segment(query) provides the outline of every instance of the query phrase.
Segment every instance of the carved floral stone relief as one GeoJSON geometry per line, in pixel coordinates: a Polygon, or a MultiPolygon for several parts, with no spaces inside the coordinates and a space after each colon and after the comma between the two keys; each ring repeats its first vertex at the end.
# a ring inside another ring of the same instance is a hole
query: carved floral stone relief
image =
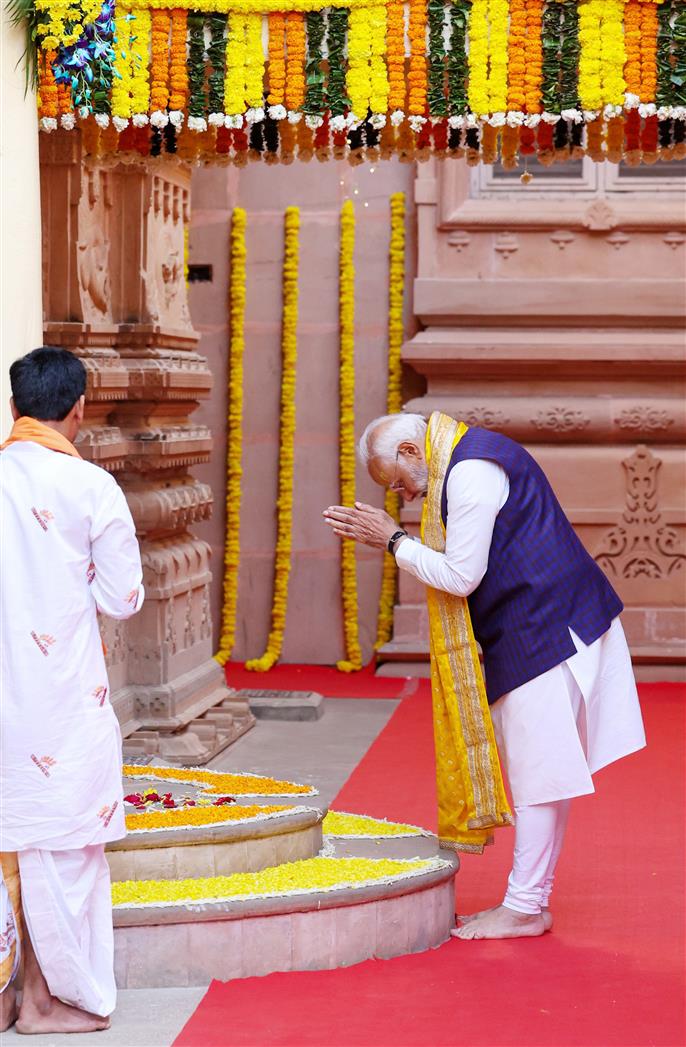
{"type": "Polygon", "coordinates": [[[626,472],[626,507],[619,522],[605,534],[595,555],[596,562],[613,577],[631,579],[643,576],[652,579],[665,579],[686,568],[686,549],[676,530],[667,524],[659,508],[658,481],[661,462],[646,446],[641,445],[622,464],[626,472]]]}

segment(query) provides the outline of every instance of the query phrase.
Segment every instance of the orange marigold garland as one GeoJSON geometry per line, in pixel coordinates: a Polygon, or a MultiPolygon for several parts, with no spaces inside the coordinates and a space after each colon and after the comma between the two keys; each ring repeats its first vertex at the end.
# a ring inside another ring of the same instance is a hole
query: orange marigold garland
{"type": "Polygon", "coordinates": [[[169,82],[170,90],[168,103],[169,107],[169,119],[177,128],[181,125],[188,98],[188,78],[186,58],[187,11],[182,9],[173,9],[171,17],[171,35],[169,65],[169,82]]]}
{"type": "MultiPolygon", "coordinates": [[[[151,14],[151,56],[150,79],[150,106],[151,114],[157,113],[165,114],[164,124],[166,124],[166,112],[169,101],[169,63],[170,45],[169,41],[171,22],[169,11],[165,9],[152,9],[151,14]]],[[[153,123],[163,127],[161,118],[157,117],[153,123]]]]}
{"type": "Polygon", "coordinates": [[[58,90],[53,71],[53,63],[56,57],[56,53],[53,49],[42,53],[39,69],[39,81],[38,96],[41,127],[46,130],[54,130],[57,126],[57,119],[59,108],[58,90]]]}
{"type": "Polygon", "coordinates": [[[525,81],[526,75],[527,11],[526,0],[510,0],[510,17],[508,51],[508,110],[513,111],[523,111],[526,99],[525,81]]]}
{"type": "Polygon", "coordinates": [[[389,109],[392,114],[397,113],[396,122],[401,119],[405,108],[405,94],[406,90],[405,71],[405,28],[404,5],[402,0],[390,0],[387,10],[386,49],[389,90],[389,109]]]}
{"type": "Polygon", "coordinates": [[[526,42],[526,67],[524,80],[526,112],[530,114],[541,112],[542,62],[542,30],[543,0],[527,0],[526,11],[526,23],[527,27],[526,42]]]}
{"type": "Polygon", "coordinates": [[[305,88],[304,67],[306,51],[305,40],[305,26],[304,15],[299,12],[289,12],[286,17],[286,43],[287,47],[286,88],[285,100],[287,108],[291,114],[299,114],[305,98],[305,88]]]}
{"type": "Polygon", "coordinates": [[[408,88],[408,112],[412,129],[418,131],[424,121],[427,101],[426,35],[427,21],[427,11],[426,0],[410,0],[409,29],[410,55],[409,68],[407,76],[408,88]]]}
{"type": "Polygon", "coordinates": [[[283,12],[269,13],[268,21],[269,94],[267,100],[269,108],[269,115],[274,119],[283,119],[286,115],[285,105],[286,69],[285,43],[286,37],[286,17],[283,12]]]}

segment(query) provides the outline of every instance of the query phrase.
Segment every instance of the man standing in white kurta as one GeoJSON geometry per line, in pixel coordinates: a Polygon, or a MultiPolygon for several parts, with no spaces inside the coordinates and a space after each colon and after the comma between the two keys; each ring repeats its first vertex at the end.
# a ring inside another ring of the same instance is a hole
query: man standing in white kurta
{"type": "Polygon", "coordinates": [[[620,621],[621,601],[576,536],[541,469],[524,448],[498,433],[462,426],[436,412],[428,423],[418,414],[384,416],[369,424],[360,442],[360,454],[375,482],[397,491],[406,503],[432,492],[428,462],[436,445],[433,438],[442,427],[451,433],[444,470],[432,495],[440,501],[445,546],[442,552],[411,539],[384,511],[357,502],[354,508],[332,506],[323,514],[338,536],[392,551],[399,566],[433,589],[467,598],[475,635],[483,650],[488,700],[500,757],[509,780],[515,811],[515,841],[513,865],[502,905],[461,919],[453,934],[463,939],[537,936],[553,926],[549,905],[556,865],[562,846],[572,797],[594,792],[592,775],[604,766],[645,746],[645,737],[629,652],[620,621]]]}
{"type": "Polygon", "coordinates": [[[109,687],[97,613],[124,620],[140,609],[144,596],[140,555],[133,522],[121,489],[106,471],[81,459],[73,444],[83,418],[86,373],[82,363],[66,349],[41,348],[14,362],[10,368],[14,428],[0,455],[2,514],[2,675],[1,679],[0,846],[4,878],[0,879],[0,982],[3,1028],[16,1020],[19,1032],[86,1032],[107,1028],[116,998],[113,968],[113,937],[109,871],[104,852],[105,842],[125,836],[121,767],[121,733],[109,699],[109,687]],[[22,951],[24,959],[24,991],[18,1019],[13,981],[22,951]],[[21,906],[16,887],[20,878],[21,906]]]}

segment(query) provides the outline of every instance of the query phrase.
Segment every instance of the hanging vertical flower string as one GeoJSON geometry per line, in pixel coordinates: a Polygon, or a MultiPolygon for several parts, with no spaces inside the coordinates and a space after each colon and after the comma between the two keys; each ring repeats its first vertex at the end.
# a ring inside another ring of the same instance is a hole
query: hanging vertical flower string
{"type": "Polygon", "coordinates": [[[400,122],[404,117],[406,84],[405,79],[405,45],[404,6],[402,0],[389,0],[387,7],[387,25],[386,46],[387,64],[389,84],[389,108],[391,112],[391,118],[394,124],[400,122]]]}
{"type": "Polygon", "coordinates": [[[187,11],[174,9],[171,16],[171,35],[169,77],[170,86],[169,105],[169,120],[174,127],[179,128],[183,121],[188,95],[188,77],[186,63],[187,11]]]}
{"type": "Polygon", "coordinates": [[[234,645],[235,635],[239,562],[240,556],[240,520],[242,465],[243,369],[246,286],[246,211],[240,207],[233,210],[230,240],[230,303],[228,413],[226,467],[226,503],[223,600],[219,648],[215,657],[221,666],[229,660],[234,645]]]}
{"type": "Polygon", "coordinates": [[[287,54],[286,77],[286,106],[291,115],[291,119],[299,119],[300,111],[305,99],[305,88],[304,65],[306,52],[305,41],[305,28],[304,17],[301,12],[289,12],[286,18],[286,38],[287,54]]]}
{"type": "MultiPolygon", "coordinates": [[[[392,195],[390,200],[391,218],[391,230],[389,252],[388,368],[387,409],[388,414],[400,411],[402,406],[402,374],[401,353],[404,329],[403,318],[404,304],[405,256],[405,193],[399,192],[392,195]]],[[[387,553],[384,557],[375,649],[379,649],[391,639],[397,583],[397,569],[394,557],[387,553]]],[[[397,521],[400,509],[400,500],[397,492],[386,490],[384,510],[397,521]]]]}
{"type": "Polygon", "coordinates": [[[427,99],[426,35],[427,13],[425,0],[410,0],[409,17],[409,32],[410,52],[409,67],[407,76],[408,86],[408,113],[413,130],[419,130],[424,121],[427,99]]]}
{"type": "MultiPolygon", "coordinates": [[[[340,494],[341,504],[350,506],[354,504],[356,483],[354,399],[355,393],[354,350],[355,284],[354,257],[355,231],[355,217],[353,203],[349,200],[342,205],[340,220],[339,291],[340,357],[340,494]]],[[[355,542],[344,540],[341,544],[341,573],[344,635],[346,658],[337,663],[337,669],[347,672],[359,670],[362,666],[362,654],[359,641],[355,542]]]]}
{"type": "Polygon", "coordinates": [[[469,15],[469,0],[453,0],[450,9],[450,29],[451,33],[450,46],[448,57],[448,83],[449,115],[454,118],[461,118],[467,110],[467,87],[468,65],[466,49],[466,38],[469,15]]]}
{"type": "Polygon", "coordinates": [[[296,415],[296,379],[298,300],[299,233],[300,217],[298,207],[288,207],[285,216],[285,237],[282,279],[283,295],[282,318],[282,362],[279,473],[277,509],[278,513],[274,576],[274,589],[271,626],[265,652],[261,657],[246,662],[246,669],[262,672],[269,670],[277,662],[282,649],[286,617],[291,556],[294,475],[294,442],[296,415]]]}
{"type": "Polygon", "coordinates": [[[207,53],[210,70],[208,81],[208,122],[216,126],[221,126],[224,122],[224,96],[226,52],[225,37],[227,26],[227,16],[215,14],[209,16],[210,36],[210,42],[207,53]]]}
{"type": "Polygon", "coordinates": [[[191,14],[188,19],[189,41],[188,66],[189,92],[189,109],[188,128],[193,131],[203,131],[207,129],[205,90],[205,20],[203,15],[191,14]]]}
{"type": "Polygon", "coordinates": [[[326,25],[323,13],[319,11],[309,11],[306,15],[307,39],[307,56],[305,70],[306,92],[303,110],[312,126],[316,127],[320,125],[325,107],[325,75],[323,67],[323,53],[326,25]]]}
{"type": "Polygon", "coordinates": [[[444,117],[448,115],[448,101],[446,93],[446,54],[444,32],[445,9],[443,0],[428,0],[429,47],[428,66],[428,107],[430,116],[437,117],[444,117]]]}

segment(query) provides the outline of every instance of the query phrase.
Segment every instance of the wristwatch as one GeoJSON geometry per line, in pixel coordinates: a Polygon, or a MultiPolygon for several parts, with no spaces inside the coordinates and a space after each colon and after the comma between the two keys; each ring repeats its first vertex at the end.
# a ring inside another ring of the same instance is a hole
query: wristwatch
{"type": "Polygon", "coordinates": [[[389,552],[395,557],[395,547],[400,538],[407,536],[408,532],[402,529],[395,531],[389,540],[387,546],[389,552]]]}

